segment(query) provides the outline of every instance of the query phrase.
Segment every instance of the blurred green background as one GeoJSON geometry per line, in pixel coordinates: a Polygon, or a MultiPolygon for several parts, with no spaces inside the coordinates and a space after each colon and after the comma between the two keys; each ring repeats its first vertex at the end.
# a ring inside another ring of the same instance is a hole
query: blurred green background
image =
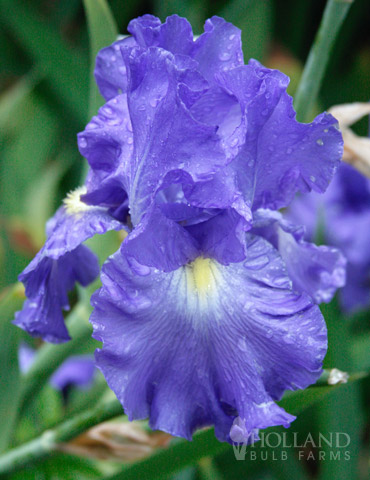
{"type": "MultiPolygon", "coordinates": [[[[82,0],[0,0],[0,275],[1,301],[6,303],[10,293],[17,305],[1,309],[0,339],[5,345],[1,352],[0,417],[5,415],[19,387],[15,381],[16,347],[25,335],[8,324],[22,300],[22,291],[5,289],[17,281],[17,277],[43,243],[45,222],[53,213],[66,193],[81,182],[85,162],[77,151],[76,134],[83,129],[89,118],[89,90],[91,74],[89,34],[82,0]]],[[[367,479],[369,474],[370,418],[369,414],[370,384],[368,379],[350,383],[324,395],[299,397],[301,414],[288,433],[290,439],[295,431],[303,442],[309,433],[347,432],[351,438],[348,460],[341,451],[341,458],[329,459],[330,448],[324,445],[321,449],[306,444],[302,458],[298,457],[298,449],[287,448],[287,459],[281,459],[281,448],[255,447],[259,451],[268,451],[267,459],[237,461],[230,447],[203,453],[187,460],[175,451],[169,464],[181,466],[173,479],[284,479],[288,478],[349,479],[367,479]],[[326,451],[327,457],[320,461],[318,450],[326,451]]],[[[125,34],[129,19],[150,12],[164,20],[167,15],[176,13],[189,19],[196,34],[201,33],[204,20],[213,15],[220,15],[241,28],[245,61],[252,57],[291,76],[290,94],[294,94],[303,66],[319,24],[325,4],[323,0],[188,0],[158,1],[110,0],[109,4],[120,33],[125,34]]],[[[326,73],[317,108],[322,111],[337,103],[370,100],[370,0],[356,0],[351,8],[339,36],[326,73]]],[[[362,312],[349,319],[343,318],[335,302],[322,308],[328,324],[330,348],[326,361],[326,367],[337,367],[350,372],[370,371],[370,325],[368,312],[362,312]]],[[[123,467],[120,463],[107,464],[59,454],[51,459],[8,478],[27,479],[101,478],[123,467]]],[[[44,388],[18,427],[13,444],[31,437],[77,408],[84,395],[76,393],[72,400],[73,405],[64,405],[50,386],[44,388]]],[[[128,470],[119,478],[169,478],[177,468],[167,469],[165,460],[159,469],[152,465],[143,474],[128,470]]],[[[95,247],[109,253],[116,248],[119,239],[114,232],[107,240],[95,240],[95,247]]],[[[80,346],[81,352],[92,352],[98,343],[91,340],[80,346]]],[[[366,135],[368,127],[366,119],[354,126],[358,134],[366,135]]],[[[96,388],[96,399],[104,389],[99,379],[96,388]]]]}

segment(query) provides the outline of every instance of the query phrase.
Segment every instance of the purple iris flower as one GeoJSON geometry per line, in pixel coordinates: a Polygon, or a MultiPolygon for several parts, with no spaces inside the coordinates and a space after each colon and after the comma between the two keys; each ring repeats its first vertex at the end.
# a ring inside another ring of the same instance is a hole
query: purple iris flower
{"type": "MultiPolygon", "coordinates": [[[[94,361],[90,356],[84,355],[70,356],[55,372],[51,378],[50,383],[54,388],[63,392],[70,386],[74,385],[83,388],[88,388],[92,383],[96,370],[94,361]]],[[[20,346],[18,354],[19,360],[19,368],[22,373],[26,373],[32,365],[36,354],[35,350],[23,342],[20,346]]]]}
{"type": "MultiPolygon", "coordinates": [[[[119,251],[107,260],[101,272],[102,288],[92,296],[94,337],[104,343],[96,355],[97,363],[131,420],[149,417],[151,427],[190,439],[195,429],[214,424],[216,436],[223,441],[233,440],[233,421],[238,418],[237,438],[273,425],[288,426],[294,418],[275,403],[287,389],[305,388],[316,381],[320,374],[327,343],[325,322],[316,303],[330,300],[336,288],[344,283],[344,259],[338,250],[305,243],[302,229],[291,224],[275,210],[289,205],[296,192],[325,191],[341,159],[343,144],[336,120],[329,114],[321,114],[310,124],[297,123],[291,97],[286,94],[288,78],[280,72],[266,68],[253,60],[244,66],[239,29],[217,17],[207,20],[204,33],[195,40],[189,22],[175,15],[163,23],[148,14],[129,23],[130,36],[99,52],[95,74],[101,92],[107,102],[78,137],[80,153],[87,158],[91,168],[84,195],[78,197],[89,213],[105,211],[104,229],[123,227],[128,212],[130,231],[119,251]]],[[[44,290],[49,283],[37,266],[33,271],[44,290]]],[[[44,337],[54,320],[42,323],[40,315],[36,320],[44,337]]],[[[63,213],[62,225],[69,219],[69,231],[76,219],[63,213]]],[[[62,298],[58,287],[51,290],[58,299],[62,298]]],[[[91,224],[81,218],[81,231],[91,224]]],[[[79,233],[77,246],[88,237],[79,233]]],[[[63,236],[63,255],[68,251],[63,236]]],[[[89,232],[96,232],[95,220],[89,232]]],[[[29,312],[28,319],[35,318],[35,312],[29,312]]]]}
{"type": "Polygon", "coordinates": [[[339,297],[342,308],[347,312],[352,312],[370,305],[370,181],[351,166],[343,163],[339,168],[327,192],[323,195],[302,195],[293,202],[289,210],[289,215],[293,221],[299,220],[304,221],[307,226],[307,238],[314,239],[320,229],[323,234],[325,242],[341,249],[347,259],[347,283],[341,291],[339,297]]]}

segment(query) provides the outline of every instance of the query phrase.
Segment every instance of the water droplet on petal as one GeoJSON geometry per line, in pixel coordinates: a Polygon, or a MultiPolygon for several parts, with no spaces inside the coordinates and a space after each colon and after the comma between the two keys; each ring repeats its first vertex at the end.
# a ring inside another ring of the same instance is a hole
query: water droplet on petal
{"type": "Polygon", "coordinates": [[[113,114],[113,110],[109,107],[108,106],[104,106],[102,109],[104,114],[108,115],[112,115],[113,114]]]}
{"type": "Polygon", "coordinates": [[[231,58],[231,54],[228,52],[221,52],[219,55],[219,59],[222,61],[227,61],[231,58]]]}
{"type": "Polygon", "coordinates": [[[273,334],[273,331],[270,329],[269,328],[266,332],[266,337],[268,338],[272,338],[273,334]]]}

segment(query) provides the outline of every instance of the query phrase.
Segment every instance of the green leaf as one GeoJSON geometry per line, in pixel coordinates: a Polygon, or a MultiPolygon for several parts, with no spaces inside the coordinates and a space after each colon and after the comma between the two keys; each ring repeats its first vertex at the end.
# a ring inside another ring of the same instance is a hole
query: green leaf
{"type": "Polygon", "coordinates": [[[104,102],[104,101],[100,94],[94,78],[94,72],[96,56],[98,51],[114,42],[117,38],[118,34],[118,29],[109,7],[108,3],[104,0],[83,0],[85,10],[87,18],[90,42],[90,75],[89,118],[96,114],[99,108],[104,102]]]}
{"type": "Polygon", "coordinates": [[[17,117],[16,113],[20,111],[23,103],[31,93],[42,78],[41,72],[34,70],[25,76],[10,88],[1,94],[0,99],[0,134],[3,136],[11,130],[15,123],[13,119],[14,115],[17,117]]]}
{"type": "Polygon", "coordinates": [[[370,371],[370,354],[369,356],[370,348],[370,334],[363,331],[360,335],[356,335],[353,339],[351,349],[353,360],[354,367],[358,370],[363,370],[370,371]]]}
{"type": "Polygon", "coordinates": [[[3,214],[22,214],[24,203],[24,197],[20,193],[25,191],[34,180],[39,177],[39,173],[45,164],[56,142],[58,125],[49,108],[36,94],[32,93],[28,97],[27,107],[15,113],[22,118],[23,123],[22,127],[13,138],[9,139],[4,148],[0,169],[2,182],[2,188],[0,194],[1,209],[3,214]]]}
{"type": "Polygon", "coordinates": [[[261,61],[265,54],[272,29],[272,19],[273,15],[272,8],[272,2],[268,0],[233,0],[225,5],[218,13],[222,17],[242,30],[242,35],[243,51],[246,64],[251,57],[261,61]]]}
{"type": "MultiPolygon", "coordinates": [[[[358,467],[358,453],[361,447],[361,442],[364,414],[361,408],[360,387],[359,382],[351,382],[336,388],[332,395],[321,402],[317,412],[319,431],[324,435],[334,432],[344,432],[350,436],[350,443],[346,449],[350,453],[351,461],[333,461],[321,462],[318,478],[322,480],[327,480],[335,478],[356,478],[358,467]]],[[[341,314],[339,306],[336,299],[329,304],[320,306],[328,327],[328,351],[325,361],[326,366],[334,366],[342,370],[351,372],[353,368],[349,340],[351,335],[349,322],[341,314]]],[[[328,457],[330,453],[328,445],[323,445],[323,450],[328,457]]]]}
{"type": "Polygon", "coordinates": [[[69,455],[59,454],[33,465],[32,465],[11,476],[11,480],[33,480],[37,479],[48,480],[96,480],[101,478],[101,473],[94,465],[91,461],[69,455]]]}
{"type": "Polygon", "coordinates": [[[78,353],[86,342],[96,343],[91,337],[92,328],[88,321],[90,310],[84,303],[80,302],[74,308],[67,318],[67,325],[72,339],[68,342],[60,344],[52,344],[46,343],[39,349],[34,361],[29,371],[24,375],[22,389],[22,404],[20,410],[22,412],[32,399],[42,388],[48,381],[53,372],[60,366],[65,359],[73,353],[78,353]]]}
{"type": "Polygon", "coordinates": [[[59,154],[54,162],[46,166],[33,181],[29,186],[25,194],[25,198],[23,210],[24,225],[31,236],[34,245],[41,246],[45,240],[45,225],[47,221],[52,215],[55,209],[54,201],[51,201],[57,197],[58,185],[62,177],[71,165],[75,153],[68,148],[59,154]]]}
{"type": "Polygon", "coordinates": [[[301,391],[292,392],[288,392],[284,397],[279,403],[280,406],[293,415],[297,415],[309,407],[320,401],[338,387],[332,386],[320,386],[318,387],[314,386],[301,391]]]}
{"type": "Polygon", "coordinates": [[[83,125],[86,120],[88,65],[87,60],[76,48],[72,49],[65,44],[56,30],[31,8],[32,2],[21,2],[17,0],[1,0],[0,5],[0,18],[3,25],[22,45],[37,64],[43,74],[47,75],[50,81],[50,87],[62,98],[63,102],[75,116],[78,121],[83,125]]]}
{"type": "Polygon", "coordinates": [[[15,327],[11,322],[14,318],[14,313],[21,308],[24,300],[24,288],[19,284],[11,287],[1,294],[0,303],[0,338],[4,340],[0,349],[0,423],[1,427],[0,436],[0,451],[6,450],[13,430],[16,417],[17,403],[16,399],[19,398],[21,385],[18,364],[18,345],[21,332],[19,328],[15,327]]]}
{"type": "Polygon", "coordinates": [[[87,390],[77,389],[72,390],[69,395],[68,405],[65,414],[65,418],[70,418],[75,415],[91,407],[91,405],[97,404],[98,402],[108,390],[110,391],[105,379],[100,371],[97,371],[95,377],[93,385],[87,390]]]}
{"type": "Polygon", "coordinates": [[[21,418],[16,430],[13,443],[18,444],[23,443],[36,436],[41,431],[46,430],[49,426],[60,422],[62,417],[64,418],[63,405],[61,392],[58,391],[49,385],[46,385],[41,392],[27,410],[27,414],[21,418]]]}
{"type": "Polygon", "coordinates": [[[319,93],[324,74],[328,64],[331,52],[334,46],[336,38],[353,1],[354,0],[328,0],[324,12],[318,31],[310,50],[294,100],[294,106],[297,113],[297,119],[302,122],[308,121],[312,115],[312,109],[319,93]]]}

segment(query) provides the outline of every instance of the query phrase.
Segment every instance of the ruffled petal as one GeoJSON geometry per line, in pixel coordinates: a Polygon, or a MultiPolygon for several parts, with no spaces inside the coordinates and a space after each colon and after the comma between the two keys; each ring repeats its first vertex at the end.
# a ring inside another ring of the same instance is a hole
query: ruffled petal
{"type": "MultiPolygon", "coordinates": [[[[40,260],[45,257],[49,257],[54,259],[58,259],[64,254],[73,250],[79,245],[96,234],[103,234],[110,230],[121,230],[126,226],[115,219],[108,213],[107,208],[96,206],[90,206],[79,200],[73,199],[69,205],[61,207],[51,219],[47,222],[47,239],[44,246],[40,251],[36,258],[40,260]]],[[[82,193],[79,195],[74,192],[70,195],[81,197],[82,193]]],[[[68,198],[64,201],[68,203],[68,198]]],[[[81,191],[85,193],[85,189],[81,191]]]]}
{"type": "Polygon", "coordinates": [[[106,100],[110,100],[120,94],[126,92],[127,88],[127,71],[122,51],[130,51],[137,46],[136,40],[132,37],[128,37],[114,43],[110,46],[100,50],[97,56],[95,69],[94,73],[96,82],[99,88],[100,93],[106,100]]]}
{"type": "Polygon", "coordinates": [[[211,83],[215,83],[215,76],[219,73],[233,68],[243,64],[243,54],[241,42],[241,31],[236,27],[222,18],[214,16],[205,22],[204,33],[196,40],[192,56],[198,63],[198,69],[207,80],[211,83]]]}
{"type": "Polygon", "coordinates": [[[147,268],[138,273],[138,269],[131,266],[122,250],[110,258],[103,267],[102,279],[103,287],[93,297],[94,311],[91,318],[96,339],[103,341],[103,347],[96,355],[98,365],[122,404],[130,420],[149,417],[151,427],[190,439],[196,428],[214,424],[216,435],[221,441],[230,440],[229,432],[237,415],[243,420],[247,432],[274,425],[288,426],[294,418],[273,402],[287,389],[305,388],[319,377],[323,358],[326,351],[326,332],[324,320],[317,306],[313,305],[307,296],[293,293],[281,259],[275,249],[262,239],[248,237],[246,262],[222,266],[215,260],[199,257],[195,261],[168,274],[147,268]]]}
{"type": "Polygon", "coordinates": [[[127,95],[125,94],[116,97],[100,108],[97,116],[93,117],[86,127],[84,131],[78,134],[78,144],[81,155],[85,157],[88,161],[92,171],[88,179],[88,186],[89,190],[95,190],[100,183],[104,181],[111,181],[112,177],[117,182],[121,181],[123,187],[127,191],[129,187],[129,181],[128,177],[133,153],[133,146],[134,140],[127,100],[127,95]]]}
{"type": "Polygon", "coordinates": [[[317,303],[328,302],[332,299],[337,289],[343,287],[346,282],[346,260],[340,250],[334,247],[322,246],[317,246],[304,240],[305,232],[304,227],[294,225],[289,222],[278,212],[260,209],[256,213],[255,217],[256,221],[253,232],[267,239],[280,253],[287,267],[287,270],[295,288],[299,292],[305,292],[317,303]]]}
{"type": "Polygon", "coordinates": [[[243,193],[248,205],[253,205],[253,209],[262,208],[277,209],[288,205],[297,191],[306,192],[313,190],[324,192],[333,176],[342,156],[343,146],[342,137],[337,128],[337,121],[330,114],[321,114],[310,124],[301,124],[296,121],[291,97],[286,93],[288,78],[279,72],[262,67],[258,62],[251,61],[249,65],[230,70],[222,74],[221,81],[224,86],[237,97],[242,107],[247,128],[244,143],[238,155],[231,165],[237,177],[237,185],[243,193]]]}
{"type": "Polygon", "coordinates": [[[198,120],[209,125],[214,125],[218,127],[217,133],[221,139],[221,144],[228,158],[231,159],[236,156],[244,140],[246,130],[246,126],[243,120],[241,107],[236,98],[225,90],[218,86],[210,88],[192,103],[190,109],[192,115],[198,120]]]}
{"type": "Polygon", "coordinates": [[[205,22],[204,31],[194,42],[191,26],[187,20],[176,15],[169,16],[163,24],[155,16],[145,15],[131,21],[127,30],[133,35],[137,42],[142,48],[159,47],[176,55],[185,55],[196,61],[198,70],[209,82],[214,83],[214,78],[217,73],[243,64],[243,56],[241,44],[241,32],[238,28],[219,17],[215,16],[205,22]]]}
{"type": "Polygon", "coordinates": [[[275,208],[280,208],[289,204],[297,191],[306,192],[313,190],[321,193],[325,191],[341,159],[343,150],[343,144],[341,135],[337,128],[337,120],[329,114],[321,114],[310,124],[300,124],[295,121],[292,100],[288,95],[284,95],[260,135],[257,161],[261,173],[258,177],[258,185],[255,190],[254,207],[275,208]],[[272,172],[267,175],[263,175],[263,171],[272,172]],[[279,168],[273,167],[279,165],[279,168]]]}
{"type": "Polygon", "coordinates": [[[193,34],[191,25],[187,20],[176,15],[170,15],[162,25],[158,18],[151,15],[144,15],[129,22],[128,30],[133,36],[141,47],[146,48],[153,46],[162,48],[174,54],[187,55],[191,55],[193,48],[193,34]]]}
{"type": "Polygon", "coordinates": [[[26,288],[25,292],[27,298],[21,311],[16,313],[14,323],[34,336],[40,336],[47,341],[55,343],[64,342],[70,339],[64,321],[62,310],[69,310],[68,292],[73,289],[76,281],[85,287],[99,275],[99,266],[97,257],[86,247],[80,244],[96,234],[102,234],[110,230],[120,230],[125,226],[109,214],[106,208],[85,205],[80,199],[81,194],[86,192],[85,188],[79,189],[68,196],[65,203],[47,223],[47,239],[44,246],[32,261],[19,276],[19,281],[23,282],[26,288]]]}
{"type": "Polygon", "coordinates": [[[166,174],[173,170],[181,170],[188,173],[194,182],[207,180],[219,168],[223,166],[227,161],[216,132],[217,128],[197,122],[179,100],[177,90],[177,73],[170,54],[158,49],[150,48],[147,52],[132,61],[130,66],[132,90],[128,97],[128,101],[134,136],[134,157],[131,163],[131,181],[129,195],[132,221],[135,226],[144,212],[148,209],[166,174]]]}
{"type": "Polygon", "coordinates": [[[85,286],[92,282],[99,274],[99,265],[96,257],[86,246],[79,246],[73,250],[63,255],[58,259],[37,256],[19,277],[26,287],[26,294],[28,298],[23,305],[23,309],[15,314],[14,324],[26,331],[32,336],[41,337],[46,341],[54,343],[59,343],[71,340],[65,325],[62,310],[67,310],[69,306],[67,292],[72,290],[76,281],[85,286]]]}

